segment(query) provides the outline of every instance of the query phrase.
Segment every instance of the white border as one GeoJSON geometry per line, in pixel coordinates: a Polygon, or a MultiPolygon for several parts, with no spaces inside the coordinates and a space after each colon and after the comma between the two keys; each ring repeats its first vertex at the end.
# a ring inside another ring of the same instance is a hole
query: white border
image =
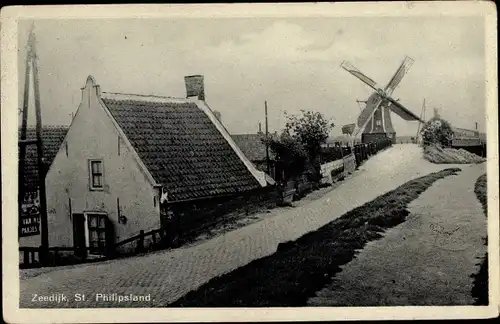
{"type": "Polygon", "coordinates": [[[2,203],[3,247],[11,247],[3,249],[3,306],[5,321],[20,323],[56,323],[77,322],[154,322],[167,321],[178,322],[201,321],[290,321],[404,319],[467,319],[493,317],[498,316],[498,297],[499,277],[498,268],[499,262],[498,177],[497,78],[496,8],[492,1],[436,2],[358,3],[261,4],[175,5],[50,6],[4,7],[1,12],[1,47],[2,67],[1,71],[2,117],[2,203]],[[17,249],[11,249],[17,244],[17,223],[14,217],[8,217],[16,214],[17,207],[16,196],[11,193],[17,192],[17,162],[17,106],[18,102],[17,55],[17,22],[20,18],[32,19],[133,18],[193,18],[292,17],[403,16],[424,16],[430,16],[484,16],[486,21],[486,71],[488,89],[486,90],[488,149],[488,217],[490,292],[490,307],[396,307],[306,308],[196,309],[45,309],[41,310],[19,309],[18,258],[17,249]]]}

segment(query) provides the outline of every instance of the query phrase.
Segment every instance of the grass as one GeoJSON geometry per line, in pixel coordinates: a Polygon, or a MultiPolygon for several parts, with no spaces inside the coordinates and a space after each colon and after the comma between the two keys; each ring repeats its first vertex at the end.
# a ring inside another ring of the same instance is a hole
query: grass
{"type": "MultiPolygon", "coordinates": [[[[471,276],[474,279],[472,291],[472,295],[476,300],[475,305],[489,305],[488,290],[488,254],[486,253],[480,264],[480,269],[478,273],[471,276]]],[[[475,184],[475,193],[478,199],[482,205],[485,216],[487,217],[487,179],[486,174],[482,174],[477,180],[475,184]]]]}
{"type": "Polygon", "coordinates": [[[297,240],[279,244],[276,252],[269,256],[256,260],[225,275],[214,278],[196,290],[190,292],[168,306],[175,307],[248,307],[305,306],[309,297],[329,283],[334,275],[341,270],[340,266],[349,262],[355,257],[357,250],[362,249],[367,242],[380,238],[384,230],[404,222],[408,213],[406,206],[436,181],[447,176],[457,174],[459,168],[449,168],[411,181],[347,213],[317,230],[304,235],[297,240]]]}

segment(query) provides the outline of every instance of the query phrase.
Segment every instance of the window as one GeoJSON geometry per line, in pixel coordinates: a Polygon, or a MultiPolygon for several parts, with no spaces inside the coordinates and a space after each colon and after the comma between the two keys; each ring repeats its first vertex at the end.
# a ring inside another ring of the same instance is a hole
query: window
{"type": "Polygon", "coordinates": [[[102,190],[103,188],[103,164],[101,160],[90,160],[89,165],[90,163],[90,189],[93,190],[102,190]]]}
{"type": "Polygon", "coordinates": [[[88,227],[89,233],[89,242],[90,252],[93,254],[100,254],[104,252],[106,247],[106,228],[107,216],[103,214],[87,214],[88,227]]]}

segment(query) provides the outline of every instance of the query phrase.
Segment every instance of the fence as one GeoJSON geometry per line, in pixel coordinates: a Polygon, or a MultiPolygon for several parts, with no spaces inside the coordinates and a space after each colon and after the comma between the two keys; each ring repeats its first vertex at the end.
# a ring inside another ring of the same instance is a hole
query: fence
{"type": "MultiPolygon", "coordinates": [[[[174,239],[172,233],[167,233],[166,226],[146,232],[142,230],[136,235],[102,249],[96,252],[96,248],[54,247],[49,248],[50,257],[44,262],[43,266],[66,265],[94,261],[99,261],[138,254],[170,247],[175,247],[185,241],[189,241],[206,229],[220,222],[230,222],[244,215],[263,209],[272,208],[279,203],[290,200],[296,190],[290,190],[282,192],[278,192],[277,188],[270,186],[241,194],[230,199],[209,199],[203,202],[197,202],[198,207],[191,204],[179,206],[184,212],[178,225],[178,236],[174,239]]],[[[43,251],[41,247],[20,247],[20,268],[30,268],[42,266],[40,259],[41,252],[43,251]]]]}
{"type": "MultiPolygon", "coordinates": [[[[110,256],[110,250],[100,250],[93,247],[85,247],[81,248],[69,247],[50,247],[46,250],[47,256],[45,259],[44,265],[51,266],[58,266],[69,265],[83,262],[104,260],[110,256]],[[91,255],[90,253],[96,253],[91,255]]],[[[19,247],[20,257],[20,269],[34,268],[42,266],[42,252],[44,251],[42,247],[19,247]]]]}
{"type": "Polygon", "coordinates": [[[356,166],[358,167],[371,156],[388,147],[392,146],[392,141],[389,139],[385,140],[381,140],[373,143],[369,143],[359,144],[354,145],[354,152],[356,160],[356,166]]]}
{"type": "Polygon", "coordinates": [[[385,139],[374,142],[355,144],[352,148],[348,146],[322,147],[320,159],[321,164],[323,164],[341,159],[345,156],[350,155],[353,149],[356,157],[356,164],[359,165],[364,161],[368,159],[368,157],[375,154],[381,150],[393,145],[391,139],[385,139]]]}
{"type": "MultiPolygon", "coordinates": [[[[170,243],[164,227],[146,232],[141,230],[139,234],[119,242],[107,248],[100,249],[96,253],[96,248],[84,247],[85,248],[65,247],[52,247],[48,248],[47,265],[66,265],[94,261],[100,261],[113,258],[146,252],[167,247],[170,243]],[[128,253],[118,252],[122,247],[128,246],[128,253]]],[[[366,144],[357,144],[352,147],[331,147],[323,148],[321,158],[322,164],[342,159],[354,153],[356,168],[371,156],[384,149],[392,145],[392,141],[390,139],[366,144]]],[[[41,266],[40,257],[41,252],[43,251],[41,247],[20,247],[20,268],[32,268],[41,266]]],[[[279,192],[277,201],[286,202],[291,201],[293,196],[301,196],[310,190],[310,183],[305,182],[297,184],[296,188],[292,188],[284,189],[279,192]]],[[[263,194],[261,192],[258,198],[241,197],[235,202],[251,201],[255,204],[260,205],[268,205],[271,200],[275,200],[276,196],[270,192],[263,194]]],[[[197,209],[197,214],[202,214],[206,219],[211,220],[211,217],[206,217],[210,214],[217,214],[221,207],[218,202],[215,206],[211,206],[202,211],[197,209]]],[[[222,206],[225,210],[232,209],[234,213],[249,212],[248,208],[238,203],[234,206],[222,206]]],[[[208,222],[201,227],[208,226],[208,222]]]]}
{"type": "Polygon", "coordinates": [[[331,184],[336,181],[341,180],[351,173],[372,155],[392,145],[392,141],[390,139],[386,139],[370,143],[356,144],[352,147],[347,146],[325,147],[322,148],[321,163],[321,173],[323,177],[322,182],[330,183],[331,184]]]}

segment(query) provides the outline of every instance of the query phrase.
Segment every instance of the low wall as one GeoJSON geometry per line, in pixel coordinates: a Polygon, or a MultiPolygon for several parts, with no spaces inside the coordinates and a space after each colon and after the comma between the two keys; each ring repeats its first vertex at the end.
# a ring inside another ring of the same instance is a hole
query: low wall
{"type": "Polygon", "coordinates": [[[326,182],[331,184],[338,179],[341,179],[354,172],[356,168],[356,160],[353,152],[348,155],[340,159],[326,163],[321,165],[321,174],[323,178],[322,182],[326,182]]]}
{"type": "Polygon", "coordinates": [[[182,237],[195,235],[204,229],[217,223],[239,218],[257,211],[276,207],[278,200],[278,192],[276,186],[268,186],[234,196],[224,197],[191,202],[179,203],[172,205],[174,212],[179,215],[178,230],[178,234],[182,237]]]}

